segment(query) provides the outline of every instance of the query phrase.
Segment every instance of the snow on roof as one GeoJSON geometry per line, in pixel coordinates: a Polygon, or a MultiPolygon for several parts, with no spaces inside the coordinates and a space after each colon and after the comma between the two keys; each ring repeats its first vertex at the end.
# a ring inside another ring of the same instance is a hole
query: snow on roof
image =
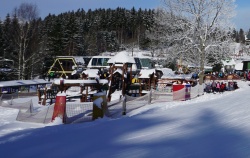
{"type": "Polygon", "coordinates": [[[20,80],[4,81],[0,82],[0,87],[9,87],[18,86],[33,85],[47,84],[51,84],[52,83],[43,79],[36,79],[34,80],[20,80]]]}
{"type": "Polygon", "coordinates": [[[77,70],[79,69],[72,71],[71,75],[80,74],[82,70],[77,70]]]}
{"type": "Polygon", "coordinates": [[[171,70],[173,69],[167,68],[161,68],[156,70],[161,70],[163,74],[163,76],[166,75],[172,74],[173,76],[174,72],[171,70]]]}
{"type": "Polygon", "coordinates": [[[236,65],[236,63],[234,59],[230,59],[232,60],[222,60],[222,64],[225,66],[228,65],[236,65]]]}
{"type": "Polygon", "coordinates": [[[235,70],[243,70],[243,63],[237,63],[235,66],[235,70]]]}
{"type": "Polygon", "coordinates": [[[160,78],[163,79],[183,79],[190,80],[192,78],[192,74],[165,74],[160,78]]]}
{"type": "MultiPolygon", "coordinates": [[[[151,55],[152,57],[152,53],[149,51],[145,50],[141,50],[138,48],[133,48],[133,52],[132,49],[120,51],[121,52],[128,54],[128,56],[130,56],[142,58],[152,58],[151,55]]],[[[107,56],[107,55],[109,56],[113,56],[118,53],[120,52],[104,52],[100,55],[107,56]]]]}
{"type": "Polygon", "coordinates": [[[145,58],[149,57],[147,58],[151,58],[152,55],[150,51],[142,50],[141,50],[138,48],[133,48],[133,51],[131,50],[128,51],[129,56],[131,56],[143,58],[145,57],[145,58]]]}
{"type": "Polygon", "coordinates": [[[84,74],[88,75],[88,78],[94,78],[98,75],[99,71],[98,69],[88,69],[82,72],[82,74],[84,74]]]}
{"type": "MultiPolygon", "coordinates": [[[[87,84],[94,83],[92,84],[97,83],[96,80],[78,80],[64,79],[64,84],[79,84],[77,83],[82,84],[87,84]]],[[[100,79],[99,82],[99,83],[104,84],[108,83],[108,80],[104,79],[100,79]]],[[[59,85],[60,85],[60,80],[62,79],[56,79],[58,80],[54,80],[54,84],[59,85]]]]}
{"type": "Polygon", "coordinates": [[[154,72],[155,74],[155,69],[143,69],[140,71],[140,75],[139,78],[149,78],[151,74],[152,75],[154,72]]]}
{"type": "Polygon", "coordinates": [[[111,64],[118,63],[135,63],[135,61],[133,57],[129,56],[128,57],[128,52],[119,52],[119,53],[115,55],[115,56],[110,59],[109,59],[107,63],[111,64]]]}
{"type": "Polygon", "coordinates": [[[82,56],[74,56],[74,60],[75,58],[76,63],[80,63],[85,64],[85,62],[82,56]]]}
{"type": "Polygon", "coordinates": [[[122,70],[119,68],[117,69],[113,72],[114,75],[117,71],[119,74],[122,74],[122,70]]]}
{"type": "MultiPolygon", "coordinates": [[[[188,65],[188,68],[200,68],[200,66],[198,65],[188,65]]],[[[214,67],[208,66],[204,66],[205,69],[212,69],[214,67]]]]}

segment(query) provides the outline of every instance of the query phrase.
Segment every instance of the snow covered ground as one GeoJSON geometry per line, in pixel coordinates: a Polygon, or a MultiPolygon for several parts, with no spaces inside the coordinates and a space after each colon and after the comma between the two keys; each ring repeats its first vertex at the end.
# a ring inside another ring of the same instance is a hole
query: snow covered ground
{"type": "Polygon", "coordinates": [[[250,89],[249,82],[242,82],[238,83],[240,89],[232,92],[225,92],[222,94],[207,94],[192,100],[186,101],[164,102],[151,104],[131,112],[125,116],[117,119],[104,118],[91,122],[67,125],[63,125],[57,122],[47,125],[31,123],[26,123],[15,121],[18,111],[0,107],[0,152],[3,157],[10,158],[46,157],[47,158],[62,157],[98,158],[96,157],[109,158],[150,158],[154,157],[161,158],[181,158],[185,157],[192,158],[243,158],[250,157],[250,109],[249,96],[250,89]]]}

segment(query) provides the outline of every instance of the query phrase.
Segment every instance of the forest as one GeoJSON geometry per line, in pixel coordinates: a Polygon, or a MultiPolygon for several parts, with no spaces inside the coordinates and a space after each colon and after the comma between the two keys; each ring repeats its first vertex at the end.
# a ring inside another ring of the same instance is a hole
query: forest
{"type": "Polygon", "coordinates": [[[145,37],[145,31],[150,29],[154,22],[153,21],[154,10],[145,10],[133,8],[130,10],[124,8],[108,9],[85,10],[81,9],[74,11],[63,13],[59,15],[52,15],[50,14],[43,19],[37,16],[35,12],[26,10],[30,15],[29,17],[22,16],[26,13],[20,13],[21,8],[26,6],[30,4],[24,4],[25,6],[20,6],[12,15],[8,14],[4,20],[0,21],[0,55],[1,57],[14,60],[14,66],[18,71],[8,76],[14,79],[29,79],[34,77],[43,73],[43,68],[50,65],[50,59],[56,56],[90,56],[97,55],[102,52],[113,52],[133,46],[140,46],[141,49],[147,49],[147,45],[148,41],[145,37]]]}

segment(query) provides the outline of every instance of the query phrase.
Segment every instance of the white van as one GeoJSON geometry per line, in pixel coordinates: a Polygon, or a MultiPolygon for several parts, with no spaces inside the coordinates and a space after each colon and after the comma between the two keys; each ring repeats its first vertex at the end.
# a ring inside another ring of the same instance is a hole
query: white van
{"type": "Polygon", "coordinates": [[[94,68],[99,69],[99,68],[103,69],[107,69],[109,68],[109,64],[106,62],[112,57],[110,56],[93,56],[90,60],[87,66],[87,68],[93,69],[94,68]]]}

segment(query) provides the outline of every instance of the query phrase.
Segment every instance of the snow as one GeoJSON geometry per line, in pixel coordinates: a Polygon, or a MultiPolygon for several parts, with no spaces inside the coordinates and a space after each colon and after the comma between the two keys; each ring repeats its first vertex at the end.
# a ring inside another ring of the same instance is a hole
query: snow
{"type": "Polygon", "coordinates": [[[113,73],[114,75],[117,71],[117,73],[122,74],[122,70],[119,68],[117,68],[113,73]]]}
{"type": "Polygon", "coordinates": [[[99,70],[97,69],[88,69],[82,72],[82,74],[84,74],[88,75],[88,78],[96,78],[96,77],[98,74],[99,70]]]}
{"type": "Polygon", "coordinates": [[[154,72],[155,74],[155,69],[143,69],[140,71],[140,75],[139,78],[149,78],[151,74],[152,75],[154,72]]]}
{"type": "Polygon", "coordinates": [[[54,122],[49,124],[26,123],[15,120],[18,112],[18,110],[0,107],[0,153],[6,157],[37,157],[35,158],[44,157],[48,158],[57,157],[81,157],[94,158],[98,157],[107,158],[149,158],[153,157],[162,158],[176,158],[185,157],[189,158],[234,157],[241,158],[250,157],[250,117],[249,98],[250,82],[238,81],[239,90],[214,94],[205,94],[197,98],[186,101],[160,102],[151,104],[135,110],[120,118],[113,119],[105,117],[92,122],[64,125],[61,124],[60,118],[56,118],[54,122]]]}
{"type": "Polygon", "coordinates": [[[63,93],[58,93],[57,96],[65,96],[66,98],[66,93],[62,92],[63,93]]]}
{"type": "Polygon", "coordinates": [[[46,84],[50,84],[52,83],[43,79],[36,79],[34,80],[19,80],[5,81],[1,81],[0,83],[0,87],[6,87],[15,86],[30,85],[46,84]]]}
{"type": "Polygon", "coordinates": [[[113,64],[118,63],[124,63],[122,64],[127,63],[135,63],[135,62],[134,58],[128,55],[128,52],[124,51],[118,53],[114,56],[110,58],[112,59],[109,59],[107,63],[113,64]]]}
{"type": "Polygon", "coordinates": [[[97,92],[99,93],[96,93],[92,96],[106,96],[106,92],[97,92]]]}
{"type": "Polygon", "coordinates": [[[192,74],[170,74],[172,73],[165,74],[165,72],[163,72],[163,77],[162,75],[161,79],[183,79],[190,80],[192,78],[192,74]]]}
{"type": "Polygon", "coordinates": [[[98,99],[94,100],[93,104],[100,108],[101,109],[103,107],[101,107],[103,100],[102,98],[96,98],[98,99]]]}
{"type": "Polygon", "coordinates": [[[225,67],[227,65],[232,66],[236,65],[236,63],[234,59],[230,59],[232,60],[222,60],[222,63],[225,67]]]}
{"type": "Polygon", "coordinates": [[[243,63],[237,63],[235,66],[235,70],[243,70],[243,63]]]}
{"type": "Polygon", "coordinates": [[[85,64],[84,58],[81,56],[73,56],[73,57],[78,65],[78,63],[85,64]]]}
{"type": "MultiPolygon", "coordinates": [[[[66,84],[79,84],[77,83],[82,84],[86,84],[97,83],[96,80],[77,80],[79,79],[74,80],[68,79],[64,79],[63,83],[66,84]]],[[[107,84],[108,82],[109,81],[105,79],[101,79],[100,78],[99,83],[103,84],[107,84]]],[[[60,85],[60,79],[55,79],[53,83],[57,85],[60,85]]]]}

